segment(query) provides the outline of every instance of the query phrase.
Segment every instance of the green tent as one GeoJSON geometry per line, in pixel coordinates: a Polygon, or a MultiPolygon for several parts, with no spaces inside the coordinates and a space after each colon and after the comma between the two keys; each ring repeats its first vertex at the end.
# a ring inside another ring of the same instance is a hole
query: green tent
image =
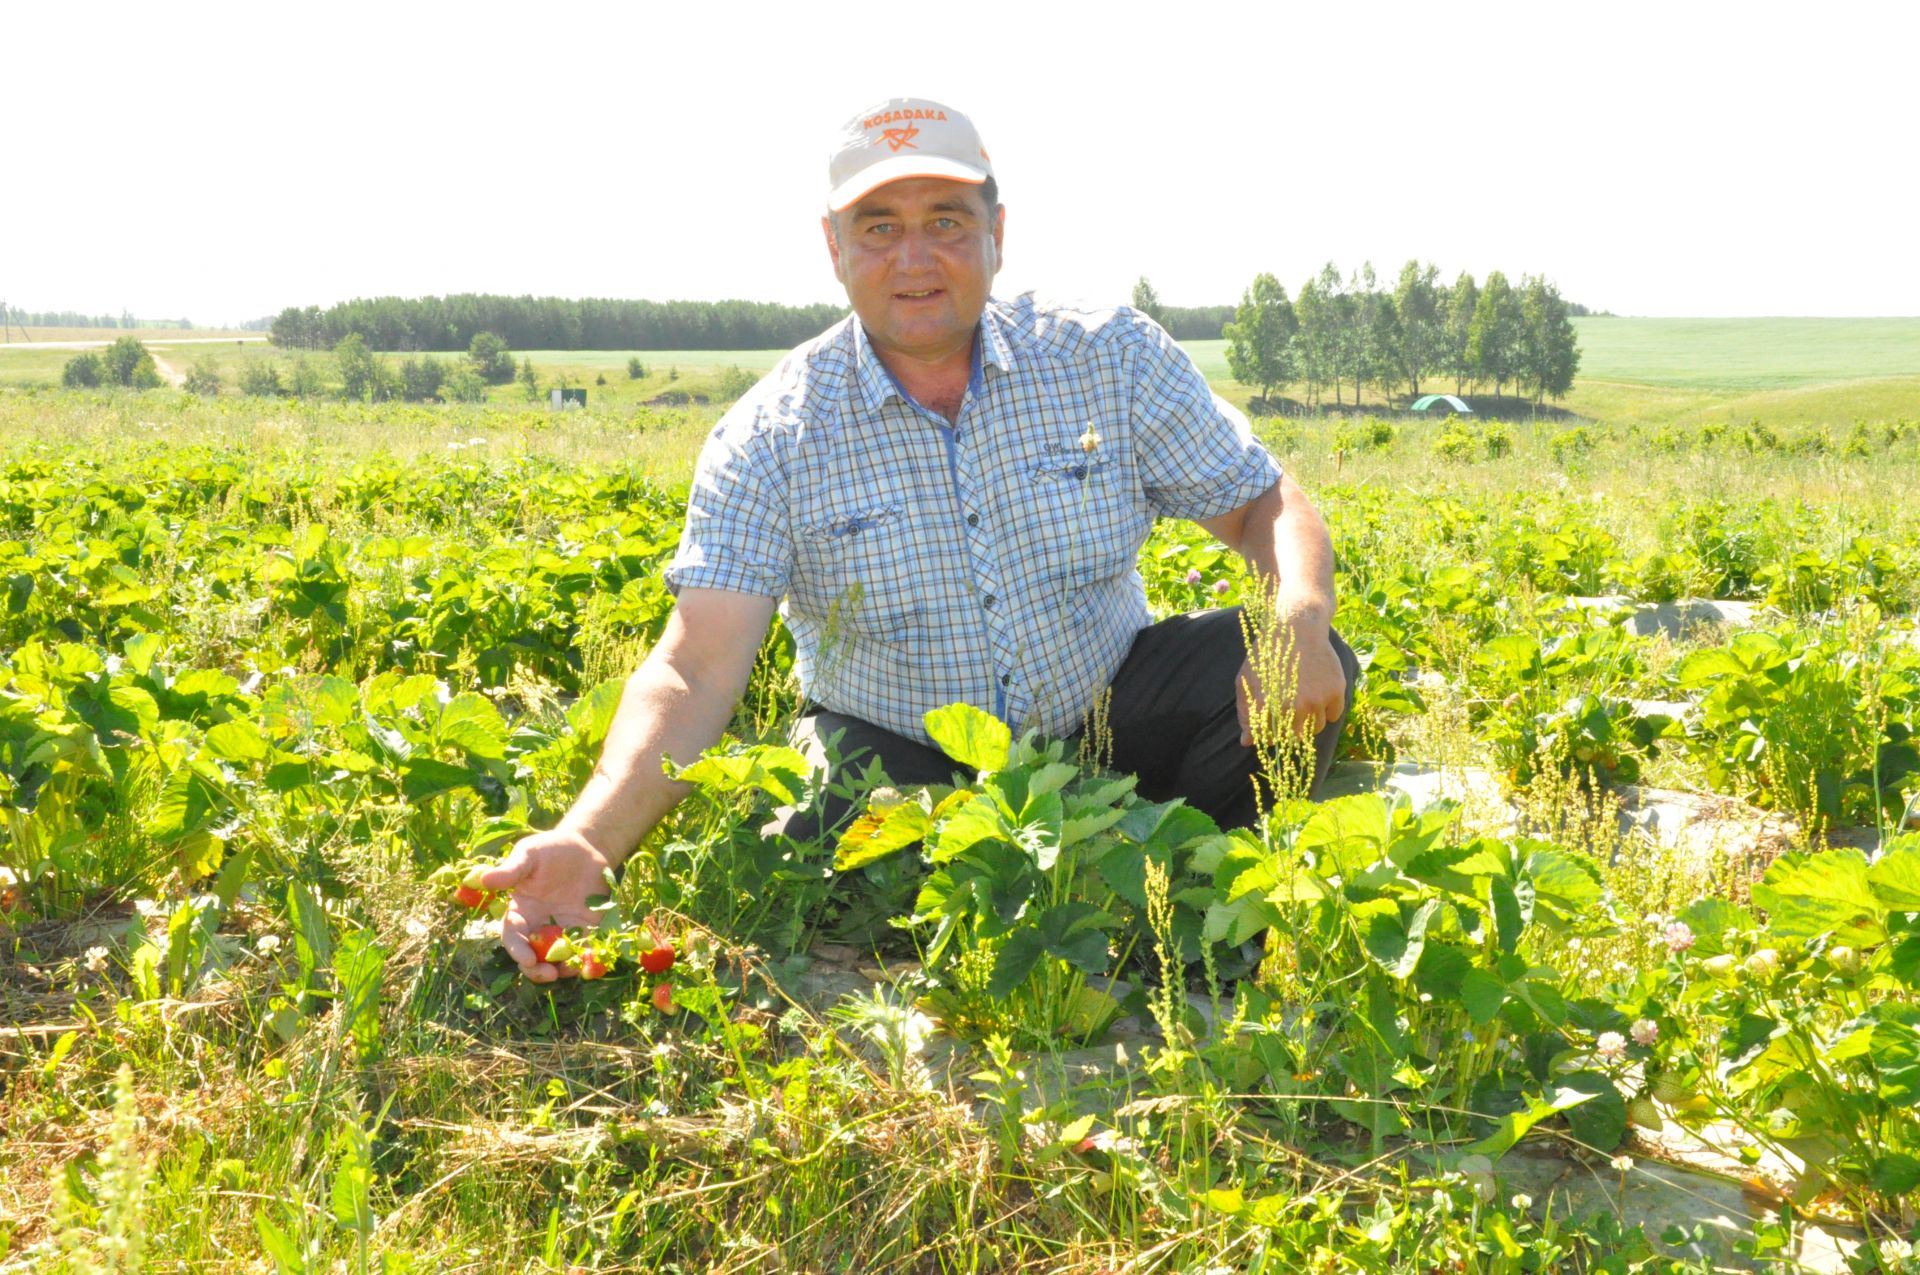
{"type": "Polygon", "coordinates": [[[1453,412],[1460,414],[1472,414],[1472,409],[1462,400],[1456,396],[1443,394],[1435,394],[1422,397],[1412,404],[1410,410],[1416,412],[1426,412],[1437,402],[1445,402],[1453,412]]]}

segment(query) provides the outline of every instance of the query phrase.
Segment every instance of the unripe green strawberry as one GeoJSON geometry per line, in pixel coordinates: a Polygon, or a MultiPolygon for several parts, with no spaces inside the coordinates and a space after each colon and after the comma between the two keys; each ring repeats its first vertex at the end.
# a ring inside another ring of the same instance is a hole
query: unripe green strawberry
{"type": "Polygon", "coordinates": [[[1842,945],[1830,949],[1827,954],[1827,959],[1835,971],[1845,976],[1851,976],[1858,973],[1862,965],[1861,953],[1854,947],[1842,945]]]}
{"type": "Polygon", "coordinates": [[[1670,1106],[1676,1106],[1689,1101],[1694,1095],[1696,1091],[1685,1083],[1680,1073],[1673,1071],[1662,1071],[1654,1079],[1650,1095],[1656,1100],[1670,1106]]]}

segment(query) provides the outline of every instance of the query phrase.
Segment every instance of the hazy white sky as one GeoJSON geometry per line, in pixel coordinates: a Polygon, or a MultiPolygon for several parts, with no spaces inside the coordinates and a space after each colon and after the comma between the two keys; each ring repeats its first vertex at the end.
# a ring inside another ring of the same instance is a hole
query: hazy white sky
{"type": "Polygon", "coordinates": [[[1231,302],[1262,269],[1293,290],[1326,261],[1393,274],[1410,255],[1455,272],[1545,273],[1572,301],[1642,315],[1920,315],[1920,125],[1911,60],[1920,41],[1920,3],[1298,4],[784,4],[207,4],[168,4],[13,4],[0,14],[0,296],[17,306],[231,321],[362,295],[457,292],[842,302],[818,232],[828,141],[843,118],[888,95],[930,96],[971,113],[992,153],[1008,211],[1007,262],[996,287],[1121,301],[1141,273],[1173,304],[1231,302]]]}

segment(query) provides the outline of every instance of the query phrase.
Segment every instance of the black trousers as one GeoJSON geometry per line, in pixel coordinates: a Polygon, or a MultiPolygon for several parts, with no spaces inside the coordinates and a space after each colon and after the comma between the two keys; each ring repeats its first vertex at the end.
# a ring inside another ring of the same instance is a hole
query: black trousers
{"type": "MultiPolygon", "coordinates": [[[[1180,796],[1227,828],[1250,826],[1257,819],[1255,751],[1240,744],[1235,685],[1246,654],[1238,607],[1195,612],[1168,618],[1141,631],[1113,680],[1108,713],[1113,769],[1139,776],[1138,793],[1157,802],[1180,796]]],[[[951,781],[965,769],[936,749],[852,716],[809,705],[795,727],[794,744],[814,766],[828,769],[828,788],[877,760],[893,784],[902,788],[951,781]],[[827,744],[836,738],[837,763],[829,758],[827,744]]],[[[1331,643],[1347,676],[1346,701],[1340,717],[1316,734],[1313,792],[1325,781],[1354,699],[1360,664],[1350,648],[1336,632],[1331,643]]],[[[783,831],[800,838],[842,826],[853,809],[848,798],[830,793],[817,810],[787,817],[783,831]]]]}

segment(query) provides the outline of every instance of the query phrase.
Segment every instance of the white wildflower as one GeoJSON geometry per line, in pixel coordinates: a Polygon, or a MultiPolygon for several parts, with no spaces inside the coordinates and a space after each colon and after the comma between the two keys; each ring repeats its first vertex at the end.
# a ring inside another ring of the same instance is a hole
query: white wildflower
{"type": "Polygon", "coordinates": [[[1625,1058],[1627,1047],[1627,1038],[1617,1032],[1609,1031],[1601,1034],[1596,1041],[1595,1050],[1596,1057],[1605,1062],[1618,1062],[1625,1058]]]}
{"type": "Polygon", "coordinates": [[[84,965],[88,972],[95,974],[103,973],[106,968],[109,954],[108,949],[103,946],[95,945],[88,948],[84,955],[84,965]]]}

